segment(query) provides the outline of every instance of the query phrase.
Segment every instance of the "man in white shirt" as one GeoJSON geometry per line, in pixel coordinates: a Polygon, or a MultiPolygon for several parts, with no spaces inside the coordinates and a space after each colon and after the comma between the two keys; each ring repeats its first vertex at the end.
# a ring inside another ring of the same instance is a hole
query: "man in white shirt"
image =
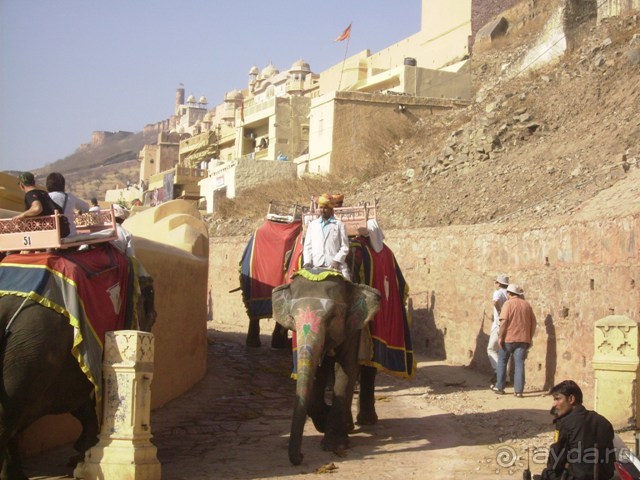
{"type": "Polygon", "coordinates": [[[112,242],[118,249],[122,253],[130,257],[135,257],[135,252],[133,244],[133,238],[130,232],[121,225],[128,216],[129,212],[120,205],[114,203],[113,207],[116,223],[118,239],[112,242]]]}
{"type": "Polygon", "coordinates": [[[493,388],[497,380],[496,371],[498,360],[498,349],[499,351],[498,334],[500,323],[499,317],[502,307],[508,298],[506,289],[509,283],[509,277],[501,273],[495,280],[495,289],[492,296],[493,306],[493,321],[490,335],[487,347],[487,352],[491,366],[494,372],[491,382],[491,388],[493,388]]]}
{"type": "Polygon", "coordinates": [[[73,236],[77,234],[76,226],[74,222],[75,216],[75,211],[85,212],[89,211],[90,207],[85,201],[80,199],[71,193],[65,193],[66,181],[63,175],[57,172],[51,172],[46,179],[46,186],[49,193],[49,197],[59,206],[63,209],[63,215],[68,219],[70,230],[69,236],[73,236]]]}
{"type": "Polygon", "coordinates": [[[303,261],[304,268],[319,267],[330,268],[340,271],[345,278],[351,280],[350,272],[346,263],[346,258],[349,252],[349,241],[344,224],[333,215],[334,202],[331,196],[324,194],[319,197],[318,202],[322,216],[309,223],[304,240],[303,261]]]}

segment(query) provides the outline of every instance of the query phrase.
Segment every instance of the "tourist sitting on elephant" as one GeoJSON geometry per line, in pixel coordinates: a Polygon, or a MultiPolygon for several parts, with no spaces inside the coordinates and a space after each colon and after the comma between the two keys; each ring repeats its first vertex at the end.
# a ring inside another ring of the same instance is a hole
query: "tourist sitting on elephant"
{"type": "Polygon", "coordinates": [[[331,196],[324,194],[318,198],[318,204],[322,215],[309,223],[304,240],[303,263],[304,268],[321,267],[330,268],[340,271],[344,277],[350,280],[351,276],[346,260],[349,250],[349,241],[344,224],[334,216],[334,201],[331,196]]]}
{"type": "MultiPolygon", "coordinates": [[[[31,217],[49,216],[55,214],[56,210],[61,214],[63,213],[63,208],[50,198],[48,193],[38,188],[35,183],[35,178],[32,172],[24,172],[18,176],[18,183],[20,188],[24,193],[25,211],[13,217],[14,219],[19,220],[31,217]]],[[[60,237],[67,237],[70,233],[70,226],[67,218],[61,215],[60,220],[60,237]]]]}

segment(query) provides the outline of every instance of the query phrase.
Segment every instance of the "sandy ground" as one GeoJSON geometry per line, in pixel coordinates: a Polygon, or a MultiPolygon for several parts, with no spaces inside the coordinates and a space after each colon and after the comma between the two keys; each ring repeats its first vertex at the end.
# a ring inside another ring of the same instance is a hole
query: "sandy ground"
{"type": "MultiPolygon", "coordinates": [[[[208,372],[203,380],[185,395],[152,413],[153,442],[157,447],[164,480],[307,478],[330,474],[334,478],[354,479],[429,478],[521,478],[529,448],[532,472],[539,472],[544,462],[545,448],[552,439],[551,417],[548,412],[552,400],[542,392],[525,392],[525,398],[514,398],[509,387],[503,397],[489,391],[486,376],[463,366],[450,365],[420,357],[416,378],[409,382],[382,374],[377,377],[376,398],[379,421],[375,426],[357,427],[351,438],[351,447],[342,458],[320,448],[321,435],[307,422],[303,444],[304,460],[302,465],[294,467],[288,462],[287,447],[291,410],[294,397],[294,382],[289,378],[290,356],[288,352],[269,349],[269,338],[263,335],[263,348],[249,349],[244,346],[244,326],[218,325],[209,329],[208,372]]],[[[70,478],[66,462],[73,452],[71,447],[63,447],[26,460],[25,467],[31,479],[70,478]]],[[[270,322],[265,322],[264,331],[270,331],[270,322]]]]}

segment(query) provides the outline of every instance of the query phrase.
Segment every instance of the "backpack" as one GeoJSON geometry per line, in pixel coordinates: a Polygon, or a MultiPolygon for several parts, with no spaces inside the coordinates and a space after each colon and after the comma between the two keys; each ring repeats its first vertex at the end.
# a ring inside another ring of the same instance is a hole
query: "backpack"
{"type": "Polygon", "coordinates": [[[60,234],[61,238],[67,237],[70,233],[70,226],[68,218],[64,215],[64,211],[68,198],[68,194],[65,193],[65,198],[62,208],[54,201],[49,197],[49,199],[52,209],[57,210],[62,214],[59,217],[60,234]]]}

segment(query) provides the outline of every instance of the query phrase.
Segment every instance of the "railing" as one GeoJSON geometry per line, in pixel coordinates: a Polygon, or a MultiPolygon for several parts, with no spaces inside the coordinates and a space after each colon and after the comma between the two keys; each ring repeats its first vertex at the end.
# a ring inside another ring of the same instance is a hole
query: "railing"
{"type": "Polygon", "coordinates": [[[179,166],[179,164],[176,168],[176,176],[182,176],[198,178],[202,178],[206,177],[206,170],[198,168],[179,166]]]}

